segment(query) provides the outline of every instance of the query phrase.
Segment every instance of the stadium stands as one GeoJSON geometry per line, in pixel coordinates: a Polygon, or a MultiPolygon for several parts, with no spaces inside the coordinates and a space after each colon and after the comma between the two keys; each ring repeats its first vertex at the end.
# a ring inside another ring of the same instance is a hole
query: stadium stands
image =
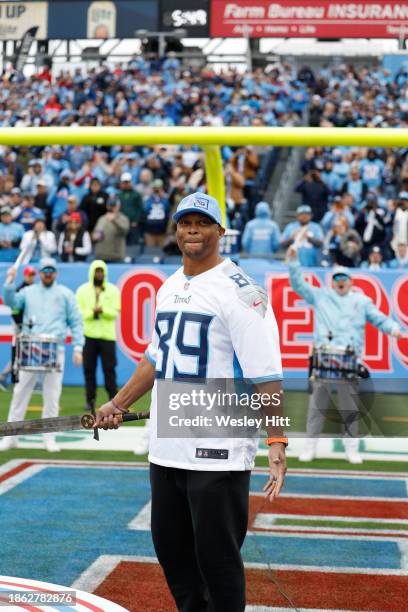
{"type": "MultiPolygon", "coordinates": [[[[338,147],[334,149],[311,148],[307,151],[303,167],[304,179],[298,190],[306,183],[312,195],[319,195],[318,184],[321,194],[309,203],[318,211],[327,210],[327,201],[330,207],[320,222],[327,233],[322,263],[328,265],[333,263],[346,264],[353,267],[361,264],[370,267],[370,253],[378,248],[381,267],[388,267],[388,262],[395,259],[397,244],[406,245],[408,241],[407,206],[407,151],[377,148],[370,149],[338,147]]],[[[345,64],[323,68],[311,84],[311,101],[309,109],[309,125],[323,127],[383,127],[406,128],[408,123],[407,82],[398,75],[394,80],[387,70],[362,68],[358,70],[345,64]]]]}
{"type": "MultiPolygon", "coordinates": [[[[211,125],[296,126],[307,113],[309,125],[325,127],[408,127],[408,83],[399,77],[394,81],[386,70],[361,68],[343,65],[326,66],[315,74],[310,70],[297,73],[287,64],[282,64],[267,73],[260,69],[244,74],[231,70],[218,73],[210,68],[184,70],[175,57],[152,61],[140,56],[113,68],[102,64],[98,69],[62,71],[54,76],[48,71],[26,78],[19,73],[3,74],[0,92],[0,126],[165,126],[169,125],[198,126],[211,125]]],[[[48,146],[48,147],[0,147],[0,207],[11,210],[11,222],[6,212],[0,216],[0,261],[13,261],[22,231],[30,231],[36,219],[45,218],[47,229],[55,234],[61,260],[82,260],[89,251],[88,235],[94,249],[99,239],[94,230],[99,218],[107,214],[109,198],[118,195],[122,212],[129,220],[126,255],[132,259],[143,251],[143,246],[161,248],[170,255],[176,254],[171,215],[181,198],[193,191],[207,189],[203,157],[199,147],[131,147],[48,146]],[[78,257],[70,256],[70,246],[63,248],[66,225],[77,225],[81,236],[78,257]]],[[[342,262],[354,267],[367,260],[373,246],[380,248],[384,266],[398,265],[398,254],[408,242],[408,158],[406,150],[314,147],[307,149],[302,166],[303,176],[296,187],[303,205],[312,207],[312,221],[321,224],[325,237],[322,249],[309,244],[309,236],[304,232],[303,245],[317,251],[314,264],[330,265],[342,262]]],[[[223,147],[228,212],[231,228],[243,232],[266,188],[273,166],[264,149],[249,147],[223,147]]],[[[257,254],[256,231],[251,240],[251,253],[257,254]]],[[[274,247],[267,254],[263,244],[262,253],[274,257],[274,247]]]]}

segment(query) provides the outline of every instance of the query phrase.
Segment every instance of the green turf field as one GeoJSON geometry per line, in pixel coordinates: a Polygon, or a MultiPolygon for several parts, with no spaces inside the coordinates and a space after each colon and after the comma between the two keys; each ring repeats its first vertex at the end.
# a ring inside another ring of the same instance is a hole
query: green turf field
{"type": "MultiPolygon", "coordinates": [[[[387,406],[387,415],[403,421],[383,421],[384,435],[408,435],[408,423],[403,423],[406,412],[406,400],[401,395],[393,394],[377,394],[373,399],[370,415],[377,415],[377,420],[381,423],[381,415],[384,411],[384,406],[387,406]]],[[[305,431],[308,395],[301,392],[285,392],[285,413],[292,418],[293,430],[301,432],[305,431]]],[[[61,459],[119,461],[133,461],[138,458],[132,453],[127,451],[107,451],[63,450],[55,456],[61,459]]],[[[84,412],[85,401],[83,387],[64,387],[61,399],[61,415],[68,415],[84,412]]],[[[15,449],[0,453],[0,464],[12,458],[43,458],[51,456],[41,449],[15,449]]],[[[370,461],[366,460],[359,469],[370,470],[382,470],[405,471],[407,467],[405,462],[392,462],[370,461]]],[[[313,462],[313,468],[329,468],[354,469],[347,461],[336,459],[318,459],[313,462]]],[[[32,397],[26,418],[39,418],[41,414],[41,406],[42,398],[40,394],[35,393],[32,397]]],[[[11,397],[11,389],[0,393],[0,420],[4,421],[7,417],[8,408],[11,397]]],[[[327,422],[326,433],[337,433],[339,429],[339,420],[333,411],[332,420],[327,422]]],[[[149,409],[149,396],[147,395],[134,406],[133,410],[144,411],[149,409]]],[[[99,389],[98,406],[107,400],[106,391],[99,389]]],[[[306,467],[299,462],[294,458],[288,458],[289,467],[306,467]]],[[[267,466],[267,457],[257,457],[257,466],[267,466]]],[[[143,422],[126,423],[126,427],[140,426],[143,422]]],[[[140,460],[147,460],[144,455],[140,460]]],[[[365,423],[361,423],[362,431],[365,423]]]]}

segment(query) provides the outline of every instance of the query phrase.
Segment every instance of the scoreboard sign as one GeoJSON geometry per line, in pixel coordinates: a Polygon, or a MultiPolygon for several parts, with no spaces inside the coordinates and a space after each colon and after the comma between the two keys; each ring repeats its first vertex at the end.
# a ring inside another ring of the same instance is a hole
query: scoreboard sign
{"type": "Polygon", "coordinates": [[[283,0],[279,1],[257,0],[212,0],[210,33],[212,37],[239,37],[246,33],[253,38],[270,37],[371,38],[398,38],[408,33],[408,2],[404,1],[377,0],[356,2],[325,0],[283,0]]]}
{"type": "Polygon", "coordinates": [[[161,0],[160,5],[159,28],[162,31],[167,31],[173,28],[186,30],[189,37],[207,37],[209,34],[209,0],[161,0]]]}

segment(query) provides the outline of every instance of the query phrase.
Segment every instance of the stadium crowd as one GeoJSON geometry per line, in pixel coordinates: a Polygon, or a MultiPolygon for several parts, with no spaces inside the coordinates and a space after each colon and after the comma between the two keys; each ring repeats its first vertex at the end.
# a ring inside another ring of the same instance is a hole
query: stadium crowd
{"type": "MultiPolygon", "coordinates": [[[[408,267],[408,158],[406,149],[360,148],[341,147],[331,148],[313,147],[307,149],[302,166],[303,176],[294,190],[301,196],[301,204],[296,211],[296,220],[288,224],[282,232],[269,217],[269,208],[262,203],[256,209],[256,218],[247,224],[243,236],[243,248],[249,252],[275,252],[280,248],[286,248],[295,242],[298,249],[300,261],[305,266],[338,264],[353,267],[359,266],[372,269],[408,267]]],[[[385,127],[408,128],[408,73],[402,69],[394,78],[387,70],[362,68],[358,70],[349,65],[325,66],[316,75],[305,66],[296,77],[307,85],[310,98],[308,105],[309,125],[313,127],[385,127]]]]}
{"type": "MultiPolygon", "coordinates": [[[[135,56],[127,64],[61,72],[54,77],[46,66],[37,74],[28,78],[11,70],[4,70],[0,92],[0,126],[218,126],[222,125],[267,126],[296,126],[307,111],[310,126],[408,127],[408,77],[403,71],[394,77],[381,68],[357,70],[347,65],[325,67],[315,74],[306,66],[296,73],[290,65],[281,63],[267,73],[260,69],[242,75],[231,69],[217,74],[211,68],[183,70],[177,57],[170,54],[161,60],[135,56]]],[[[64,262],[84,261],[94,256],[107,262],[122,262],[142,244],[177,253],[171,216],[179,201],[190,192],[207,189],[203,155],[198,147],[71,146],[23,147],[0,147],[0,261],[14,261],[21,249],[26,251],[25,262],[56,254],[64,262]]],[[[271,218],[271,205],[257,201],[255,185],[265,154],[264,148],[248,147],[222,147],[230,227],[242,231],[242,250],[250,255],[271,255],[295,242],[302,265],[362,265],[373,269],[408,266],[408,158],[406,149],[308,148],[302,165],[303,177],[296,188],[302,202],[296,213],[296,220],[281,229],[271,218]]]]}

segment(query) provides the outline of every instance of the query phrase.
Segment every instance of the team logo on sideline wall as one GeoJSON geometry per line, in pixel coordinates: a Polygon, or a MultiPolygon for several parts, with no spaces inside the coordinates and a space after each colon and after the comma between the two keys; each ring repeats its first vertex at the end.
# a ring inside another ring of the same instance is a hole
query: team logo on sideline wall
{"type": "Polygon", "coordinates": [[[117,330],[118,343],[123,352],[134,361],[139,362],[143,355],[150,341],[154,326],[155,307],[157,294],[167,276],[158,269],[154,268],[144,268],[133,270],[121,277],[119,281],[119,286],[121,290],[121,314],[117,330]]]}

